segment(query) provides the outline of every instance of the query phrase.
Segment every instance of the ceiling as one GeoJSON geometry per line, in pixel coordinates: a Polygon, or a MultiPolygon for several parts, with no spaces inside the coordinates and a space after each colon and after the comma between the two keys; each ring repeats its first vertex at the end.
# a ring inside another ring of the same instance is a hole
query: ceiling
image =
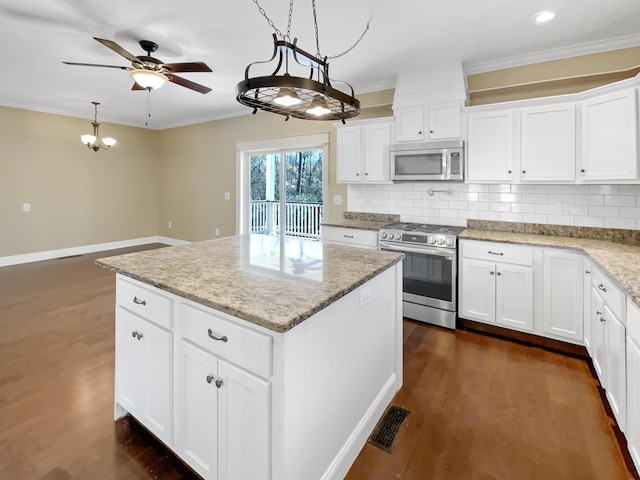
{"type": "MultiPolygon", "coordinates": [[[[3,76],[0,82],[0,105],[88,118],[94,117],[91,101],[101,102],[98,120],[154,129],[160,129],[251,113],[235,100],[235,85],[243,78],[248,63],[269,59],[273,53],[272,30],[253,0],[136,0],[2,0],[0,7],[0,39],[3,76]],[[93,36],[113,40],[135,55],[145,54],[137,43],[141,39],[153,40],[161,47],[152,55],[166,63],[202,61],[212,67],[213,73],[185,73],[180,76],[214,89],[206,95],[169,83],[149,95],[151,118],[147,118],[147,92],[131,90],[132,82],[128,72],[116,69],[68,66],[63,61],[129,66],[130,62],[94,40],[93,36]]],[[[354,44],[370,19],[370,28],[360,43],[348,54],[330,62],[330,77],[350,82],[358,94],[394,87],[398,72],[414,71],[456,60],[477,70],[484,63],[548,50],[559,57],[559,49],[590,43],[595,51],[605,45],[639,46],[640,4],[637,0],[483,0],[316,0],[321,55],[337,55],[354,44]],[[557,17],[547,24],[535,24],[531,16],[544,9],[556,11],[557,17]]],[[[316,53],[310,0],[298,0],[294,6],[291,36],[303,50],[316,53]]],[[[286,32],[289,3],[285,0],[258,0],[279,30],[286,32]]]]}

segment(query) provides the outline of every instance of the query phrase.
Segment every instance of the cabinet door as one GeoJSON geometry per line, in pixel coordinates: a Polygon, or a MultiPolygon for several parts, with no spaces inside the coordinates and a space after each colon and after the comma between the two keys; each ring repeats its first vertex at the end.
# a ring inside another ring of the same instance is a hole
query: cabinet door
{"type": "Polygon", "coordinates": [[[394,111],[395,121],[396,126],[395,133],[395,138],[397,142],[412,141],[421,141],[425,139],[424,130],[424,110],[422,106],[414,107],[399,108],[394,111]]]}
{"type": "Polygon", "coordinates": [[[206,479],[216,479],[218,472],[218,388],[215,383],[218,378],[216,357],[183,340],[176,341],[175,361],[175,444],[176,450],[180,457],[201,476],[206,479]]]}
{"type": "Polygon", "coordinates": [[[428,134],[429,140],[436,140],[452,138],[459,138],[461,135],[461,104],[458,102],[449,102],[445,103],[434,104],[429,106],[429,125],[428,134]]]}
{"type": "Polygon", "coordinates": [[[477,113],[468,115],[468,181],[511,181],[513,174],[513,114],[511,110],[505,111],[477,113]]]}
{"type": "Polygon", "coordinates": [[[337,182],[349,183],[360,182],[362,179],[361,173],[362,145],[362,129],[358,126],[352,127],[342,127],[337,129],[337,182]]]}
{"type": "Polygon", "coordinates": [[[115,391],[116,401],[137,418],[143,410],[143,352],[136,334],[139,330],[139,325],[142,320],[119,306],[116,310],[116,327],[115,382],[115,391]]]}
{"type": "Polygon", "coordinates": [[[583,316],[583,328],[584,344],[590,356],[594,357],[592,334],[592,300],[591,296],[592,282],[592,274],[591,276],[592,264],[587,258],[583,258],[583,273],[584,271],[583,280],[583,309],[584,307],[583,316]]]}
{"type": "Polygon", "coordinates": [[[389,164],[389,145],[391,137],[391,123],[379,123],[370,125],[364,126],[364,180],[368,182],[380,182],[389,181],[390,177],[389,164]]]}
{"type": "Polygon", "coordinates": [[[500,325],[529,331],[533,331],[533,269],[530,267],[525,267],[503,264],[496,264],[496,323],[500,325]]]}
{"type": "Polygon", "coordinates": [[[629,452],[636,466],[640,466],[640,346],[635,340],[628,336],[627,339],[627,361],[626,365],[627,393],[627,421],[625,435],[627,442],[629,452]]]}
{"type": "Polygon", "coordinates": [[[495,323],[496,319],[495,282],[495,264],[483,261],[464,259],[463,257],[461,264],[462,268],[461,277],[461,311],[460,316],[471,320],[475,320],[487,323],[495,323]]]}
{"type": "Polygon", "coordinates": [[[544,321],[543,328],[546,333],[577,341],[583,341],[584,320],[583,315],[583,294],[584,290],[583,269],[583,256],[579,254],[549,250],[544,251],[544,321]]]}
{"type": "Polygon", "coordinates": [[[220,359],[218,370],[219,377],[222,382],[219,392],[219,480],[245,479],[260,480],[270,480],[271,436],[270,425],[271,409],[270,383],[252,375],[220,359]]]}
{"type": "Polygon", "coordinates": [[[626,431],[626,332],[624,324],[617,318],[605,304],[604,308],[605,330],[605,340],[606,362],[607,373],[606,376],[606,392],[609,403],[618,423],[620,429],[624,432],[626,431]]]}
{"type": "Polygon", "coordinates": [[[521,173],[520,178],[522,182],[573,182],[575,178],[575,105],[571,103],[537,107],[523,108],[521,122],[521,173]]]}
{"type": "Polygon", "coordinates": [[[583,181],[620,180],[632,180],[638,178],[638,159],[637,142],[638,128],[636,90],[632,88],[586,100],[582,104],[582,146],[581,173],[583,181]]]}
{"type": "Polygon", "coordinates": [[[591,309],[592,315],[592,336],[593,352],[592,361],[598,377],[603,388],[606,388],[606,367],[605,344],[605,327],[603,319],[604,313],[604,304],[598,292],[592,287],[591,293],[592,301],[592,305],[591,309]]]}

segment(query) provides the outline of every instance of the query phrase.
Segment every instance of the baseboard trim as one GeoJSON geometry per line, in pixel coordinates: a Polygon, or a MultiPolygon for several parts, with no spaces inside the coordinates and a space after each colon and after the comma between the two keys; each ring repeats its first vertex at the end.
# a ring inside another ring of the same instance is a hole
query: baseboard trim
{"type": "Polygon", "coordinates": [[[135,246],[153,243],[161,243],[169,245],[179,245],[191,243],[182,240],[159,236],[152,236],[127,240],[88,245],[45,251],[16,255],[0,257],[0,267],[53,259],[58,258],[91,253],[135,246]]]}

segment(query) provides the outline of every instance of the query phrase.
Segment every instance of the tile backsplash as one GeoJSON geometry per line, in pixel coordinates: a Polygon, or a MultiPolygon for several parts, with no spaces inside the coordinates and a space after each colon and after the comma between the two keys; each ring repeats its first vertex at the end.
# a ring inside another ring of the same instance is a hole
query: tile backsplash
{"type": "Polygon", "coordinates": [[[349,211],[400,215],[401,221],[463,226],[467,226],[467,219],[627,229],[640,230],[640,185],[604,185],[492,184],[465,184],[444,182],[428,183],[413,183],[348,185],[347,207],[349,211]]]}

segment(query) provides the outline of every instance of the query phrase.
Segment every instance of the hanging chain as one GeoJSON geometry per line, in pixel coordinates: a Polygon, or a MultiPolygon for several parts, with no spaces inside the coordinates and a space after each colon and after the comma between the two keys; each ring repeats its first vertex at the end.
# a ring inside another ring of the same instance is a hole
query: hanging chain
{"type": "MultiPolygon", "coordinates": [[[[287,32],[284,36],[281,31],[276,27],[274,23],[267,15],[265,10],[258,2],[258,0],[252,0],[258,8],[261,15],[266,19],[268,23],[274,30],[278,36],[285,40],[290,40],[290,35],[294,0],[290,0],[287,29],[287,32]]],[[[335,59],[343,56],[352,51],[362,40],[369,29],[371,23],[368,21],[364,30],[361,35],[353,45],[341,53],[336,55],[325,57],[329,60],[335,59]]],[[[315,35],[317,55],[318,58],[322,58],[319,43],[319,33],[317,20],[316,5],[315,0],[312,0],[312,5],[315,35]]]]}
{"type": "Polygon", "coordinates": [[[258,2],[258,0],[252,0],[258,8],[261,15],[266,19],[268,23],[274,30],[278,36],[285,40],[288,39],[290,40],[290,34],[292,19],[292,14],[293,10],[294,0],[290,0],[289,12],[288,17],[287,32],[284,36],[281,31],[277,28],[272,20],[267,16],[266,12],[262,6],[258,2]]]}

